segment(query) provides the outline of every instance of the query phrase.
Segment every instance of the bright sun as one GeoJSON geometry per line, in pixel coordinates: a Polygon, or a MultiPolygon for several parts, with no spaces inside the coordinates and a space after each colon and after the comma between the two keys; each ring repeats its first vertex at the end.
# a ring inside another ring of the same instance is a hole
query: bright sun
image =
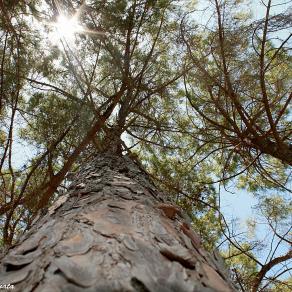
{"type": "Polygon", "coordinates": [[[78,21],[78,20],[77,16],[69,17],[63,15],[59,15],[56,22],[52,25],[54,29],[51,41],[53,42],[57,42],[63,39],[67,42],[72,42],[74,39],[76,33],[81,32],[82,32],[82,28],[78,21]]]}

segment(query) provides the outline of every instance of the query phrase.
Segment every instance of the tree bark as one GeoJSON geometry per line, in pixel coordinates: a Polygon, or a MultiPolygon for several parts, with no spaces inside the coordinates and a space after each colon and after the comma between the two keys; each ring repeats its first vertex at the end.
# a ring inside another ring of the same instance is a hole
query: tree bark
{"type": "Polygon", "coordinates": [[[141,167],[126,156],[119,156],[104,152],[95,156],[76,176],[68,191],[50,208],[45,216],[35,220],[31,228],[3,257],[0,266],[0,284],[14,285],[14,291],[38,291],[42,292],[73,291],[155,291],[159,292],[176,291],[235,291],[236,289],[230,281],[221,259],[216,254],[211,255],[202,248],[199,238],[186,221],[178,208],[170,204],[162,193],[157,190],[141,167]]]}
{"type": "Polygon", "coordinates": [[[292,145],[284,143],[285,142],[281,143],[280,148],[277,143],[272,141],[267,138],[262,139],[260,136],[259,138],[251,139],[252,145],[263,153],[270,155],[280,160],[284,163],[288,164],[292,166],[292,145]]]}

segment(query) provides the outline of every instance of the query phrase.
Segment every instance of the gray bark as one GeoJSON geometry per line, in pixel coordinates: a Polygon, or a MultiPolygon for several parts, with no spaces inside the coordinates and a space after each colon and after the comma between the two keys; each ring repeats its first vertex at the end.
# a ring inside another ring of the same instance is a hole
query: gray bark
{"type": "Polygon", "coordinates": [[[182,291],[236,291],[231,282],[219,257],[208,253],[202,248],[199,238],[186,221],[178,208],[168,203],[162,193],[155,188],[144,171],[129,158],[107,154],[99,154],[77,174],[68,192],[55,203],[42,218],[36,219],[32,227],[7,253],[2,259],[0,266],[0,284],[15,284],[15,291],[39,291],[43,292],[74,291],[155,291],[159,292],[182,291]]]}

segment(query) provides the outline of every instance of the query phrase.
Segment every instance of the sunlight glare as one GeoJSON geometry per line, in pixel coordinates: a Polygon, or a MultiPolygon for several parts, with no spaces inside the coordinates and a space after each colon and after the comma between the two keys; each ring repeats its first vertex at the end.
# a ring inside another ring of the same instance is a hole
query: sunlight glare
{"type": "Polygon", "coordinates": [[[81,26],[78,22],[78,20],[76,16],[74,16],[70,18],[63,15],[59,15],[55,24],[54,23],[55,30],[54,35],[55,33],[55,38],[62,39],[62,38],[66,40],[68,42],[72,42],[74,39],[75,34],[82,31],[82,27],[81,26]]]}

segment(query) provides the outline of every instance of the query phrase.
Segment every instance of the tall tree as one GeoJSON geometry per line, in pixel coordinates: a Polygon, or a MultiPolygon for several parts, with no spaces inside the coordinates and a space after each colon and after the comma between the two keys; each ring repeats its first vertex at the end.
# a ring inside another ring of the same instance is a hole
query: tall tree
{"type": "MultiPolygon", "coordinates": [[[[12,30],[21,45],[32,48],[38,36],[39,43],[34,50],[27,52],[33,63],[21,66],[27,70],[14,73],[5,62],[7,48],[4,43],[2,72],[16,76],[18,81],[30,88],[12,84],[12,93],[21,94],[23,106],[15,105],[12,109],[27,121],[19,133],[23,139],[35,144],[39,154],[15,177],[11,159],[13,134],[7,138],[7,146],[3,152],[3,165],[8,158],[9,166],[8,179],[3,191],[11,196],[4,195],[0,213],[5,214],[3,234],[4,242],[10,249],[1,261],[0,283],[15,285],[16,290],[81,290],[87,289],[111,291],[170,291],[177,288],[186,291],[230,291],[234,289],[217,257],[212,257],[203,249],[199,238],[178,208],[167,201],[165,196],[156,189],[147,176],[133,161],[122,154],[121,134],[144,113],[140,110],[151,109],[166,93],[166,87],[175,82],[183,73],[169,68],[171,55],[165,46],[169,42],[174,25],[172,1],[119,1],[113,2],[97,1],[89,5],[79,5],[78,1],[54,1],[40,4],[34,2],[29,6],[15,3],[11,11],[8,4],[2,4],[6,23],[2,25],[5,34],[12,30]],[[51,30],[54,25],[61,31],[59,20],[63,13],[69,18],[77,17],[83,23],[82,34],[73,42],[77,49],[72,49],[70,41],[65,35],[60,44],[61,48],[53,48],[47,51],[42,30],[51,30]],[[10,226],[21,219],[28,232],[12,246],[15,230],[10,226]],[[23,30],[23,23],[32,23],[37,20],[49,23],[47,28],[30,27],[35,36],[29,38],[23,30]],[[73,166],[79,169],[74,176],[64,181],[68,172],[73,166]],[[66,190],[51,207],[47,208],[61,190],[61,182],[66,190]],[[49,9],[49,15],[44,13],[42,9],[49,9]],[[36,60],[42,53],[43,59],[36,60]]],[[[6,182],[6,173],[2,173],[2,181],[6,182]]],[[[11,121],[10,128],[16,129],[11,121]]]]}
{"type": "MultiPolygon", "coordinates": [[[[55,1],[1,1],[1,62],[0,167],[0,217],[1,247],[10,248],[1,265],[1,275],[5,281],[14,281],[18,289],[37,287],[41,289],[57,290],[58,284],[63,290],[96,289],[98,284],[92,278],[100,271],[91,267],[97,264],[105,270],[108,277],[115,276],[116,281],[104,281],[105,290],[113,289],[150,290],[172,289],[223,290],[233,289],[220,266],[203,250],[202,245],[211,251],[221,240],[231,245],[228,251],[222,248],[240,288],[258,290],[270,287],[289,287],[272,274],[273,267],[290,259],[291,254],[277,256],[278,245],[268,254],[266,262],[257,259],[253,250],[261,245],[238,239],[220,211],[220,199],[213,180],[226,182],[241,173],[240,184],[254,190],[262,188],[287,189],[287,165],[289,161],[289,103],[288,88],[289,68],[285,62],[289,59],[287,45],[289,37],[280,44],[270,39],[272,33],[290,24],[286,13],[270,17],[272,4],[268,0],[266,17],[259,21],[251,21],[238,6],[241,1],[210,1],[214,14],[210,14],[210,25],[203,30],[193,20],[186,22],[194,1],[186,1],[182,8],[179,1],[166,0],[148,1],[55,1]],[[24,162],[19,144],[23,142],[31,153],[29,159],[24,162]],[[140,261],[151,269],[142,275],[140,261]],[[257,63],[266,66],[263,74],[259,74],[257,63]],[[150,181],[143,168],[147,169],[156,187],[150,181]],[[189,220],[176,205],[181,206],[189,216],[189,220]],[[164,276],[168,267],[174,272],[164,276]],[[26,233],[16,242],[16,236],[26,233]],[[237,267],[244,266],[242,274],[237,267]],[[83,237],[88,244],[80,243],[83,237]],[[200,241],[194,230],[201,235],[200,241]],[[52,232],[52,240],[47,240],[52,232]]],[[[261,207],[275,237],[281,245],[289,241],[285,228],[287,219],[269,211],[279,202],[287,210],[279,195],[279,200],[262,200],[261,207]]]]}

